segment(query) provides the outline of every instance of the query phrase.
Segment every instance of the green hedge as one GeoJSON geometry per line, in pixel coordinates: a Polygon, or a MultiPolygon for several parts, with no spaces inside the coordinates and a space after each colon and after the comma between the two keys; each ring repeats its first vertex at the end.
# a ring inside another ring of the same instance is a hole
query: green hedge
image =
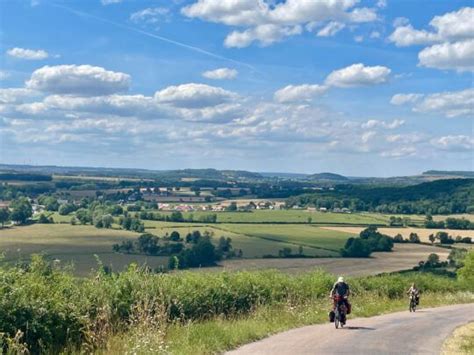
{"type": "MultiPolygon", "coordinates": [[[[152,274],[133,266],[124,273],[107,275],[101,272],[86,279],[77,279],[69,272],[49,264],[39,257],[35,257],[29,268],[0,268],[0,332],[12,338],[19,329],[24,333],[23,340],[32,352],[58,352],[66,347],[70,349],[86,345],[93,347],[102,346],[104,334],[127,328],[136,309],[141,305],[149,305],[154,313],[158,309],[164,313],[164,321],[200,320],[219,315],[233,315],[247,313],[259,306],[283,302],[302,303],[327,297],[335,276],[319,271],[293,276],[274,271],[218,273],[184,272],[169,274],[152,274]]],[[[474,291],[474,285],[462,284],[454,279],[426,274],[398,274],[348,279],[354,293],[359,296],[396,298],[403,297],[411,282],[416,282],[422,291],[449,292],[464,290],[474,291]]]]}

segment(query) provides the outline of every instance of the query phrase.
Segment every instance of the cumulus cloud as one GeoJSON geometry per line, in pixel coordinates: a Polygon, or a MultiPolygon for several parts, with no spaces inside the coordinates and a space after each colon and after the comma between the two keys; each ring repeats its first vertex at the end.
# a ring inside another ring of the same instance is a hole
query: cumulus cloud
{"type": "Polygon", "coordinates": [[[25,101],[34,96],[35,96],[35,92],[31,90],[23,88],[6,88],[4,89],[0,89],[0,104],[5,104],[20,103],[25,101]]]}
{"type": "Polygon", "coordinates": [[[389,68],[382,66],[366,66],[361,63],[359,63],[331,72],[326,79],[326,86],[347,87],[366,86],[384,83],[386,82],[391,71],[389,68]]]}
{"type": "Polygon", "coordinates": [[[90,65],[61,65],[57,66],[45,66],[33,72],[30,79],[26,83],[27,88],[44,92],[56,94],[68,94],[82,96],[107,95],[128,90],[131,79],[129,75],[124,73],[105,70],[104,68],[90,65]]]}
{"type": "Polygon", "coordinates": [[[449,135],[438,138],[431,139],[431,144],[436,147],[443,150],[452,151],[472,151],[474,148],[474,138],[464,135],[449,135]]]}
{"type": "Polygon", "coordinates": [[[229,80],[237,78],[238,72],[236,69],[224,68],[218,68],[218,69],[206,71],[202,73],[202,76],[209,79],[218,80],[225,80],[225,79],[229,80]]]}
{"type": "Polygon", "coordinates": [[[238,97],[237,94],[218,87],[211,86],[203,84],[189,83],[176,86],[171,86],[155,93],[155,98],[159,103],[163,103],[182,108],[200,108],[220,105],[238,97]]]}
{"type": "Polygon", "coordinates": [[[462,91],[444,92],[427,95],[413,107],[414,112],[431,113],[435,113],[443,115],[450,118],[453,117],[464,116],[473,118],[474,114],[474,89],[470,88],[462,91]]]}
{"type": "Polygon", "coordinates": [[[275,101],[282,103],[288,102],[309,101],[315,96],[323,94],[327,90],[327,86],[317,85],[304,84],[302,85],[289,85],[279,90],[274,93],[274,97],[275,101]]]}
{"type": "Polygon", "coordinates": [[[153,8],[148,8],[135,12],[130,15],[130,20],[136,23],[156,24],[156,23],[160,22],[162,18],[169,14],[169,9],[162,7],[155,7],[153,8]]]}
{"type": "Polygon", "coordinates": [[[3,80],[7,79],[10,75],[11,74],[6,71],[0,70],[0,81],[3,80]]]}
{"type": "MultiPolygon", "coordinates": [[[[462,41],[451,43],[448,42],[431,46],[422,50],[418,56],[420,65],[427,67],[441,69],[453,69],[461,72],[464,71],[474,71],[474,39],[462,41]]],[[[472,21],[474,23],[474,17],[472,21]]]]}
{"type": "Polygon", "coordinates": [[[21,59],[30,60],[41,60],[45,59],[49,57],[49,55],[47,51],[41,49],[39,50],[27,49],[15,47],[11,49],[7,50],[7,54],[10,56],[21,59]]]}
{"type": "Polygon", "coordinates": [[[297,35],[302,33],[302,26],[280,26],[272,24],[264,24],[242,31],[233,31],[225,38],[224,45],[227,47],[243,48],[248,46],[257,40],[262,46],[268,46],[285,38],[290,36],[297,35]]]}
{"type": "Polygon", "coordinates": [[[331,21],[325,26],[320,30],[318,31],[317,36],[322,37],[329,37],[333,36],[343,29],[345,26],[345,24],[335,21],[331,21]]]}
{"type": "Polygon", "coordinates": [[[435,16],[430,22],[431,30],[418,30],[408,23],[397,23],[395,31],[387,38],[396,45],[400,47],[416,45],[431,45],[421,50],[418,57],[420,65],[432,68],[443,69],[450,69],[460,71],[474,71],[474,67],[473,63],[474,59],[474,8],[470,7],[464,7],[456,11],[451,12],[440,16],[435,16]]]}
{"type": "Polygon", "coordinates": [[[409,93],[407,94],[396,94],[391,98],[390,103],[394,105],[403,105],[409,103],[413,103],[417,101],[423,97],[424,96],[423,94],[409,93]]]}
{"type": "Polygon", "coordinates": [[[371,22],[377,19],[376,9],[371,8],[355,7],[358,1],[354,0],[310,1],[288,0],[276,3],[272,1],[236,0],[223,1],[219,0],[199,0],[182,8],[181,13],[185,16],[234,27],[244,27],[244,31],[233,31],[227,37],[224,44],[228,47],[235,47],[240,48],[248,46],[255,41],[263,45],[269,45],[289,36],[300,34],[304,25],[309,30],[313,27],[309,24],[319,23],[325,25],[326,29],[321,32],[322,36],[332,35],[341,29],[345,23],[358,23],[371,22]]]}

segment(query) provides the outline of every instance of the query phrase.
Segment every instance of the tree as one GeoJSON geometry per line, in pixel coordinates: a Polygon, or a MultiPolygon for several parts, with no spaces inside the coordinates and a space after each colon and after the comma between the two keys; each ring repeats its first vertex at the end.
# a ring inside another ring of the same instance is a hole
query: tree
{"type": "Polygon", "coordinates": [[[92,223],[92,216],[91,212],[87,209],[83,208],[79,208],[75,213],[75,216],[79,221],[82,224],[92,223]]]}
{"type": "Polygon", "coordinates": [[[434,235],[435,234],[430,234],[429,237],[430,242],[433,244],[434,243],[436,239],[434,235]]]}
{"type": "Polygon", "coordinates": [[[440,259],[438,255],[439,254],[431,253],[428,257],[426,264],[427,264],[432,267],[438,266],[440,259]]]}
{"type": "Polygon", "coordinates": [[[417,234],[417,233],[412,232],[411,234],[410,232],[409,238],[409,242],[412,243],[420,243],[420,239],[418,235],[417,234]]]}
{"type": "Polygon", "coordinates": [[[33,213],[32,211],[32,207],[28,199],[24,197],[13,201],[10,206],[12,209],[12,211],[10,215],[10,219],[15,222],[19,224],[27,223],[25,222],[31,217],[33,213]]]}
{"type": "Polygon", "coordinates": [[[43,213],[39,216],[38,221],[38,223],[41,224],[47,224],[54,223],[53,219],[51,218],[53,217],[46,217],[43,213]]]}
{"type": "Polygon", "coordinates": [[[236,202],[231,202],[229,206],[225,209],[230,212],[234,212],[237,211],[238,207],[237,209],[237,206],[236,202]]]}
{"type": "Polygon", "coordinates": [[[346,243],[345,247],[344,248],[341,252],[344,257],[369,257],[371,253],[371,250],[369,245],[367,241],[359,238],[349,238],[346,243]]]}
{"type": "Polygon", "coordinates": [[[181,239],[180,236],[179,232],[175,231],[172,231],[169,238],[172,241],[179,241],[181,239]]]}
{"type": "Polygon", "coordinates": [[[474,283],[474,251],[470,250],[472,251],[468,252],[463,261],[464,265],[464,266],[459,269],[457,273],[458,276],[461,281],[466,283],[466,285],[473,285],[474,283]]]}
{"type": "Polygon", "coordinates": [[[2,225],[2,229],[4,226],[5,222],[7,222],[8,221],[10,217],[10,213],[8,209],[9,208],[1,208],[0,211],[0,222],[2,225]]]}
{"type": "Polygon", "coordinates": [[[393,241],[395,243],[404,243],[404,241],[403,237],[399,232],[398,234],[394,236],[393,241]]]}
{"type": "Polygon", "coordinates": [[[77,208],[74,204],[70,203],[68,203],[61,205],[59,208],[59,214],[62,215],[67,215],[75,211],[77,208]]]}

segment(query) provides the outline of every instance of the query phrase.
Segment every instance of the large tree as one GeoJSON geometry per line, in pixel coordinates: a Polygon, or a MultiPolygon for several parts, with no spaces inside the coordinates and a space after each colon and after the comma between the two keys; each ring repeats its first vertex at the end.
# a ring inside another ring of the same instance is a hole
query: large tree
{"type": "Polygon", "coordinates": [[[33,213],[32,211],[32,207],[28,199],[24,197],[13,201],[10,207],[11,207],[12,211],[10,215],[11,220],[19,224],[23,224],[24,223],[31,217],[33,213]]]}

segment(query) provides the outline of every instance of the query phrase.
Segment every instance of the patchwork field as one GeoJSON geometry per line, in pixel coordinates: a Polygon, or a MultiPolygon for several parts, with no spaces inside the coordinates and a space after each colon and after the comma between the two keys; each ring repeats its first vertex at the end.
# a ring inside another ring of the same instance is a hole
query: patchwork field
{"type": "MultiPolygon", "coordinates": [[[[217,222],[222,223],[308,223],[308,218],[311,218],[311,223],[320,224],[364,225],[377,224],[382,225],[387,224],[390,216],[386,215],[365,213],[354,213],[348,214],[344,213],[320,212],[310,212],[306,210],[254,210],[251,212],[210,212],[198,211],[190,213],[183,213],[188,219],[191,213],[196,221],[201,217],[212,214],[217,214],[217,222]]],[[[172,212],[152,211],[168,216],[172,212]]]]}
{"type": "Polygon", "coordinates": [[[308,259],[264,259],[242,260],[234,260],[224,261],[222,267],[216,268],[208,268],[203,270],[218,271],[233,271],[244,270],[275,269],[290,273],[298,273],[312,271],[320,268],[336,275],[354,276],[371,275],[410,269],[418,264],[419,261],[426,260],[429,254],[434,253],[438,254],[441,260],[446,260],[450,249],[440,248],[432,246],[408,244],[395,245],[393,252],[385,253],[375,252],[371,258],[330,258],[308,259]]]}
{"type": "Polygon", "coordinates": [[[8,228],[0,230],[0,251],[6,255],[0,262],[18,262],[29,257],[32,253],[41,253],[49,258],[60,260],[62,264],[73,264],[77,275],[87,275],[92,269],[97,267],[96,254],[105,265],[111,266],[115,270],[121,270],[127,265],[133,262],[140,264],[145,263],[151,267],[155,268],[167,263],[167,258],[138,255],[125,255],[117,254],[112,251],[112,245],[139,236],[135,233],[121,230],[107,229],[98,229],[92,226],[73,226],[65,224],[33,224],[35,225],[8,228]]]}
{"type": "MultiPolygon", "coordinates": [[[[378,230],[382,233],[393,237],[398,234],[401,234],[405,239],[412,233],[417,233],[420,238],[421,242],[430,242],[428,238],[430,234],[435,234],[440,231],[443,231],[454,237],[458,236],[474,238],[474,230],[464,230],[442,229],[436,229],[416,228],[409,227],[405,228],[379,228],[378,230]]],[[[341,232],[358,234],[364,228],[356,227],[326,226],[328,227],[321,227],[322,229],[341,232]]]]}

